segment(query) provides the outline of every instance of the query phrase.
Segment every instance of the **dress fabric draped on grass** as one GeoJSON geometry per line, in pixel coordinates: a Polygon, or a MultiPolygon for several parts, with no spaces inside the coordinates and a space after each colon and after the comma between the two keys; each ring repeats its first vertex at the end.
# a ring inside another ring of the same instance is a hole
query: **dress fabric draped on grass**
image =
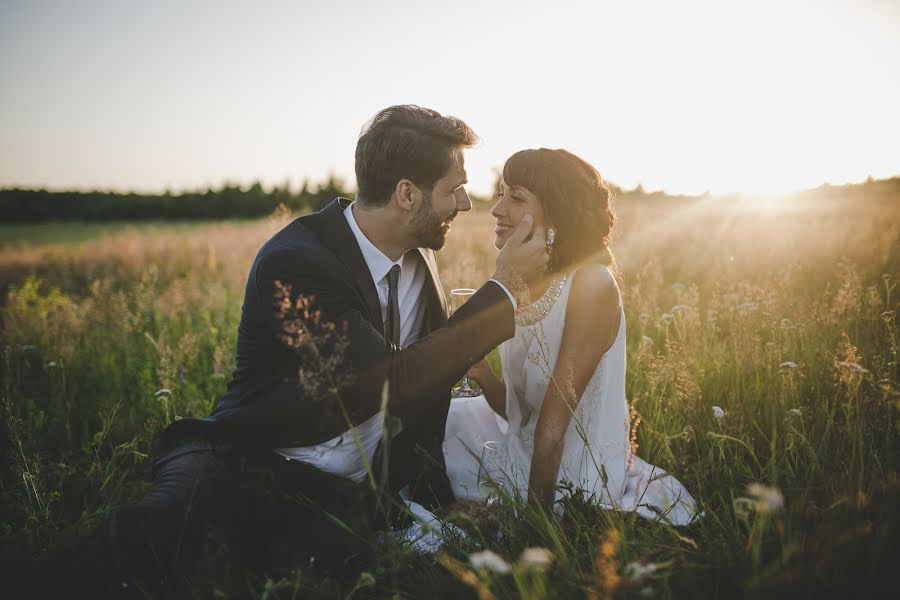
{"type": "MultiPolygon", "coordinates": [[[[544,317],[531,324],[517,324],[515,336],[501,345],[500,350],[506,393],[507,422],[494,413],[483,396],[452,401],[448,417],[444,445],[448,475],[457,499],[482,501],[491,489],[490,481],[510,495],[526,498],[530,468],[534,455],[534,434],[544,397],[549,385],[558,385],[565,395],[568,384],[552,377],[561,345],[566,317],[566,306],[572,282],[571,273],[566,279],[556,301],[544,317]]],[[[557,481],[568,482],[604,507],[635,512],[650,519],[663,519],[675,525],[689,524],[698,515],[695,500],[676,478],[631,453],[629,411],[625,394],[626,344],[624,311],[620,309],[620,321],[614,342],[598,363],[576,408],[565,435],[565,445],[557,481]]],[[[561,488],[555,497],[559,501],[566,492],[561,488]]]]}

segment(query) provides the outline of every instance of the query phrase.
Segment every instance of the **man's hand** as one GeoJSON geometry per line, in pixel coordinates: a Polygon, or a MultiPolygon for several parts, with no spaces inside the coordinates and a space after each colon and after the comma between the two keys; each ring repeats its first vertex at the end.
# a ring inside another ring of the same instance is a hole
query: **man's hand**
{"type": "Polygon", "coordinates": [[[549,259],[543,229],[533,228],[533,216],[527,213],[522,219],[498,255],[495,262],[495,272],[492,278],[498,281],[519,298],[519,291],[523,284],[536,278],[544,273],[549,259]]]}

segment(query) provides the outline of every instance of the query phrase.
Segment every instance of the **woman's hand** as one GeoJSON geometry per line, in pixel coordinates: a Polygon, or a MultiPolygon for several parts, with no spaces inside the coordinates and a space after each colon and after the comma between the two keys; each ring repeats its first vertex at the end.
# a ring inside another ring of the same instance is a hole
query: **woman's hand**
{"type": "Polygon", "coordinates": [[[495,413],[506,420],[506,390],[504,382],[499,379],[493,372],[487,360],[483,359],[478,363],[472,366],[468,372],[468,377],[478,383],[488,404],[495,413]]]}
{"type": "Polygon", "coordinates": [[[491,383],[498,381],[486,359],[483,359],[471,367],[468,372],[468,377],[478,383],[483,391],[486,387],[490,387],[491,383]]]}

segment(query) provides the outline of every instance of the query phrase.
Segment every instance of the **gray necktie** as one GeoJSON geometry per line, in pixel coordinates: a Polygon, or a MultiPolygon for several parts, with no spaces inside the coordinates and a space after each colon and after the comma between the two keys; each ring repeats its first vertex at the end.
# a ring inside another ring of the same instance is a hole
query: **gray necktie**
{"type": "Polygon", "coordinates": [[[389,294],[387,310],[387,321],[385,325],[385,335],[396,346],[400,346],[400,314],[398,296],[398,283],[401,269],[399,265],[394,265],[387,275],[389,287],[389,294]]]}

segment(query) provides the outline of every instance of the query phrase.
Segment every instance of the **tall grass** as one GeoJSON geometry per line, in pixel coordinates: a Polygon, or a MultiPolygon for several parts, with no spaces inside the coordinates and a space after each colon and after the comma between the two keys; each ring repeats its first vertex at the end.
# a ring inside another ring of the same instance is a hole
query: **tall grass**
{"type": "MultiPolygon", "coordinates": [[[[470,534],[461,538],[448,530],[448,544],[438,557],[420,556],[391,541],[357,582],[325,579],[299,565],[294,577],[272,581],[248,576],[228,560],[228,549],[211,543],[190,584],[196,596],[245,597],[456,597],[696,597],[847,596],[873,592],[892,579],[898,553],[896,507],[900,497],[897,444],[900,372],[897,316],[900,272],[900,197],[891,202],[807,203],[793,210],[758,212],[736,200],[622,203],[614,246],[620,267],[628,333],[628,399],[642,419],[635,438],[639,456],[675,474],[701,504],[706,516],[692,527],[678,528],[595,507],[577,492],[571,496],[562,522],[507,498],[494,509],[463,507],[446,517],[470,534]],[[531,547],[546,548],[552,558],[546,568],[519,556],[531,547]],[[471,554],[488,549],[511,565],[508,574],[490,569],[501,564],[471,554]]],[[[282,213],[263,221],[224,224],[182,231],[126,231],[97,241],[0,249],[0,281],[6,290],[2,330],[2,395],[4,404],[2,565],[8,575],[22,569],[65,538],[84,534],[108,513],[144,494],[155,434],[177,417],[207,414],[234,367],[234,341],[246,273],[259,246],[290,218],[282,213]]],[[[444,288],[477,285],[491,273],[493,255],[491,217],[478,212],[458,218],[447,247],[439,254],[444,288]]]]}

